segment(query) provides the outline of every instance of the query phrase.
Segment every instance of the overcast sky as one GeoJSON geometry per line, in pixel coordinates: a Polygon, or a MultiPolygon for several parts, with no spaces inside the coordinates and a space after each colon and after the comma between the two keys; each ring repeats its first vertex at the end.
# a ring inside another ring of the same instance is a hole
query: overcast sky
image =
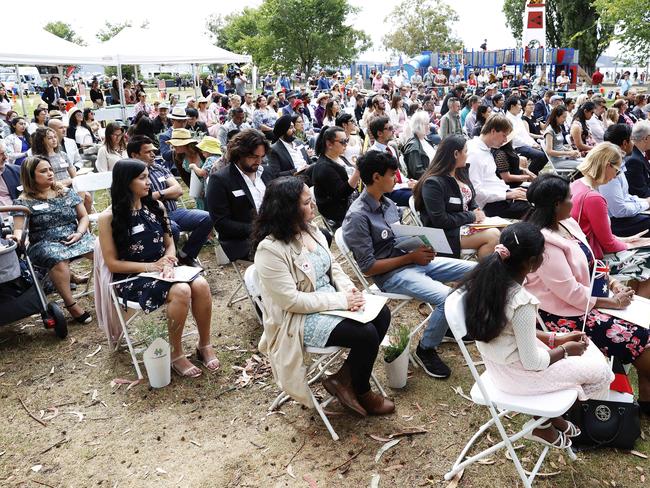
{"type": "MultiPolygon", "coordinates": [[[[239,0],[235,2],[201,2],[195,3],[171,2],[122,0],[69,2],[63,3],[40,0],[32,0],[29,4],[29,12],[14,10],[14,14],[10,14],[12,20],[17,21],[20,15],[24,15],[25,28],[40,27],[53,20],[61,20],[70,24],[76,32],[90,44],[96,41],[95,34],[101,28],[106,20],[113,23],[129,20],[137,26],[145,19],[149,21],[152,29],[167,29],[182,40],[182,32],[194,26],[203,32],[205,21],[212,13],[228,14],[248,6],[259,6],[262,0],[239,0]]],[[[488,48],[493,49],[514,47],[515,43],[509,29],[505,28],[505,18],[501,10],[504,0],[443,0],[455,8],[461,20],[454,27],[456,35],[462,39],[466,48],[478,49],[484,38],[488,38],[488,48]]],[[[361,9],[354,20],[354,25],[370,34],[374,43],[373,51],[384,51],[381,38],[392,27],[385,22],[385,18],[400,1],[396,0],[350,0],[352,4],[361,9]]]]}

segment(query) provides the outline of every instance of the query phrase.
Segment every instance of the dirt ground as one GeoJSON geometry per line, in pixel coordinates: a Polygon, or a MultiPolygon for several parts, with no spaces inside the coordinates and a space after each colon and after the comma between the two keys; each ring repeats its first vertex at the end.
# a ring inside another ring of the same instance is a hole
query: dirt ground
{"type": "MultiPolygon", "coordinates": [[[[111,352],[96,322],[83,326],[70,324],[69,337],[61,342],[34,319],[0,329],[0,487],[320,487],[367,487],[378,478],[380,487],[454,486],[442,478],[474,430],[489,417],[486,409],[474,405],[453,390],[459,387],[467,394],[471,386],[470,374],[456,346],[449,344],[441,346],[442,355],[454,371],[447,381],[434,380],[415,369],[405,389],[390,392],[397,404],[397,413],[386,418],[359,418],[344,412],[339,404],[333,402],[331,420],[342,440],[333,442],[316,413],[289,401],[278,413],[269,414],[267,409],[278,392],[266,363],[255,352],[261,330],[246,300],[226,309],[225,302],[238,281],[232,269],[215,265],[212,250],[206,248],[202,255],[214,298],[213,340],[223,367],[220,373],[190,380],[174,376],[170,386],[155,391],[145,382],[127,390],[127,385],[111,383],[116,378],[136,378],[127,352],[111,352]],[[424,431],[420,434],[397,436],[401,440],[376,462],[375,456],[391,434],[399,434],[408,429],[424,431]]],[[[536,487],[641,487],[650,473],[648,459],[612,449],[580,453],[574,464],[557,451],[551,453],[542,468],[536,487]]],[[[511,463],[501,450],[484,464],[467,468],[458,487],[509,487],[522,486],[511,463]]],[[[526,441],[518,451],[526,469],[531,469],[539,447],[526,441]]],[[[421,320],[414,304],[397,315],[394,322],[411,323],[421,320]]],[[[645,439],[635,446],[641,455],[650,453],[650,422],[641,420],[645,439]]],[[[186,337],[186,351],[192,351],[196,336],[186,337]]],[[[376,370],[380,379],[386,382],[380,356],[376,370]]],[[[506,425],[519,426],[525,419],[517,415],[506,425]]],[[[91,299],[82,301],[89,311],[94,307],[91,299]]],[[[483,438],[479,445],[486,447],[490,440],[483,438]]],[[[495,430],[489,436],[496,442],[495,430]]]]}

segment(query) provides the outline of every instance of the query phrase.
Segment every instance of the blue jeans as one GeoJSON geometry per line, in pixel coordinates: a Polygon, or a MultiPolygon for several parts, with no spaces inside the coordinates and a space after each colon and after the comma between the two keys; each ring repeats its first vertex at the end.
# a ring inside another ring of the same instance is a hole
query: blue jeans
{"type": "Polygon", "coordinates": [[[201,248],[207,241],[213,226],[212,221],[208,212],[203,210],[178,208],[169,213],[174,241],[178,240],[179,231],[186,231],[191,233],[182,251],[191,258],[196,258],[201,248]]]}
{"type": "Polygon", "coordinates": [[[436,348],[441,342],[448,328],[444,310],[444,303],[451,290],[441,282],[459,281],[477,264],[475,262],[443,257],[437,257],[426,266],[411,265],[400,270],[384,281],[381,287],[385,292],[397,293],[407,295],[435,306],[435,309],[431,315],[420,342],[420,346],[425,349],[436,348]]]}

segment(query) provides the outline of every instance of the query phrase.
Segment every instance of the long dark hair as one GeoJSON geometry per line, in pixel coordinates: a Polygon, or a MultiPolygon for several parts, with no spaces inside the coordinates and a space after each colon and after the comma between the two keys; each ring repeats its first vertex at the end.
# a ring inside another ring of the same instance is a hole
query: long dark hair
{"type": "Polygon", "coordinates": [[[526,216],[524,220],[542,229],[551,227],[556,221],[556,215],[557,205],[566,200],[570,192],[570,186],[568,180],[560,176],[552,174],[544,174],[533,180],[527,191],[527,199],[533,206],[526,216]]]}
{"type": "MultiPolygon", "coordinates": [[[[130,244],[131,230],[131,218],[133,206],[133,194],[130,188],[131,182],[141,174],[148,167],[144,162],[134,159],[123,159],[116,163],[112,171],[112,184],[110,189],[112,214],[112,234],[119,258],[125,258],[130,244]]],[[[165,233],[171,236],[171,227],[160,204],[152,198],[151,193],[141,199],[142,205],[155,215],[157,219],[161,224],[165,233]]]]}
{"type": "Polygon", "coordinates": [[[584,145],[589,134],[589,130],[585,116],[585,112],[589,111],[593,113],[595,109],[595,105],[592,101],[587,101],[580,106],[577,110],[573,120],[577,120],[580,122],[582,130],[581,131],[581,138],[584,145]]]}
{"type": "Polygon", "coordinates": [[[335,126],[331,126],[325,128],[320,132],[315,144],[315,151],[316,155],[320,156],[325,154],[326,150],[326,142],[330,142],[336,139],[336,134],[339,132],[345,132],[341,127],[335,126]]]}
{"type": "Polygon", "coordinates": [[[126,142],[124,136],[124,130],[123,126],[119,123],[115,122],[111,122],[107,124],[105,131],[105,139],[104,143],[109,153],[120,153],[126,151],[126,142]],[[122,131],[122,136],[119,143],[118,142],[118,147],[113,147],[112,136],[117,130],[122,131]]]}
{"type": "MultiPolygon", "coordinates": [[[[56,131],[49,127],[38,127],[31,137],[31,147],[33,155],[48,156],[48,151],[45,145],[45,140],[49,132],[52,131],[56,136],[56,131]]],[[[60,151],[60,144],[54,149],[55,153],[60,151]]]]}
{"type": "Polygon", "coordinates": [[[567,108],[563,105],[558,105],[552,110],[548,120],[548,125],[550,125],[555,132],[558,133],[562,130],[558,122],[559,117],[561,117],[566,111],[567,113],[567,108]]]}
{"type": "Polygon", "coordinates": [[[490,108],[490,107],[485,105],[481,105],[477,108],[476,119],[476,123],[484,124],[487,119],[487,115],[490,108]]]}
{"type": "MultiPolygon", "coordinates": [[[[451,135],[444,139],[438,146],[433,160],[417,182],[413,190],[416,210],[424,210],[424,204],[422,196],[422,187],[427,179],[432,176],[443,176],[450,175],[455,166],[456,162],[454,155],[454,151],[462,152],[466,144],[466,140],[464,136],[460,135],[451,135]]],[[[459,179],[463,180],[462,172],[458,172],[459,179]]]]}
{"type": "Polygon", "coordinates": [[[527,222],[519,222],[505,228],[501,234],[500,242],[509,252],[509,257],[502,257],[496,252],[482,260],[464,280],[459,286],[467,291],[465,307],[467,330],[475,339],[484,342],[489,342],[499,336],[506,324],[505,306],[509,298],[510,291],[515,283],[514,279],[520,273],[525,262],[532,258],[541,258],[544,250],[544,238],[540,230],[535,226],[527,222]]]}
{"type": "Polygon", "coordinates": [[[292,176],[285,176],[273,180],[266,188],[265,194],[257,216],[253,223],[252,242],[252,249],[256,249],[260,242],[270,235],[278,240],[289,243],[299,231],[307,229],[300,208],[300,198],[305,186],[303,180],[292,176]]]}

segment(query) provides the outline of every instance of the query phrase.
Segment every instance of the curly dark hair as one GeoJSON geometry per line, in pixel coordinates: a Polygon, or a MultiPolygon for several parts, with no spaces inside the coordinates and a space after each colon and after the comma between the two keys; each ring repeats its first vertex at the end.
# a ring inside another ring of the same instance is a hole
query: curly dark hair
{"type": "MultiPolygon", "coordinates": [[[[134,159],[123,159],[116,163],[112,171],[113,178],[110,192],[112,204],[112,234],[118,254],[118,258],[122,259],[126,257],[131,235],[131,215],[133,207],[133,194],[130,189],[130,183],[147,169],[147,165],[141,161],[134,159]]],[[[171,226],[160,204],[153,199],[150,193],[141,199],[142,205],[155,215],[157,219],[161,224],[165,233],[171,236],[171,226]]]]}
{"type": "Polygon", "coordinates": [[[252,250],[256,249],[260,242],[270,235],[278,240],[288,243],[302,230],[308,230],[300,209],[300,197],[305,187],[303,180],[292,176],[285,176],[273,180],[266,188],[265,194],[257,216],[253,223],[252,242],[252,250]]]}
{"type": "Polygon", "coordinates": [[[270,150],[270,146],[268,140],[264,134],[260,131],[255,129],[245,129],[238,133],[228,142],[227,149],[227,159],[232,163],[237,163],[246,157],[252,156],[258,146],[263,145],[266,154],[270,150]]]}

